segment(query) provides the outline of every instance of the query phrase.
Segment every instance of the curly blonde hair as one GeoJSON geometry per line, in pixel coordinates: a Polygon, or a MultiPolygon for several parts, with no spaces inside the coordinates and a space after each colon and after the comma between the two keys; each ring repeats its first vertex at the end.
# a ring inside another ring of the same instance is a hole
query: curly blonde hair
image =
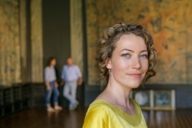
{"type": "Polygon", "coordinates": [[[154,67],[156,60],[156,51],[154,48],[153,40],[151,35],[149,33],[143,26],[135,24],[134,24],[118,23],[120,24],[116,24],[113,26],[105,30],[103,36],[99,42],[98,47],[98,54],[97,59],[99,66],[102,78],[107,81],[109,77],[109,72],[106,66],[106,61],[113,56],[112,55],[112,54],[115,48],[115,45],[122,35],[129,34],[133,34],[142,38],[143,38],[147,47],[149,64],[147,73],[146,74],[144,81],[145,81],[156,74],[154,67]]]}

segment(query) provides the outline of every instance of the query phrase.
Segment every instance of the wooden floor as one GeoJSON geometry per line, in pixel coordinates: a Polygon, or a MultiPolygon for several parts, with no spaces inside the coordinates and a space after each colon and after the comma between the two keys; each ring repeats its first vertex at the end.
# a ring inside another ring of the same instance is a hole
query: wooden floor
{"type": "MultiPolygon", "coordinates": [[[[20,112],[18,112],[12,115],[4,117],[0,119],[0,128],[81,128],[86,110],[87,109],[78,108],[78,110],[74,111],[69,111],[66,109],[60,112],[51,114],[46,112],[44,109],[40,108],[33,109],[27,110],[20,112]]],[[[171,112],[172,111],[145,111],[144,114],[145,117],[149,128],[192,128],[192,109],[189,109],[185,110],[179,110],[171,112]]]]}
{"type": "Polygon", "coordinates": [[[183,110],[169,111],[147,111],[143,112],[147,123],[149,128],[192,128],[192,109],[181,109],[183,110]]]}

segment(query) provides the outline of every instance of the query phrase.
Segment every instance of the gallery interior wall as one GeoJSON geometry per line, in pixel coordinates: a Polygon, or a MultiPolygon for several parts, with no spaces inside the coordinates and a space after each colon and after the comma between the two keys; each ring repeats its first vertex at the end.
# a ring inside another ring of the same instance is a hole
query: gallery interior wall
{"type": "Polygon", "coordinates": [[[152,34],[158,54],[158,63],[156,67],[157,73],[156,77],[150,80],[149,83],[176,84],[190,84],[192,81],[192,47],[191,43],[192,31],[192,19],[190,16],[190,12],[192,12],[192,2],[188,0],[177,1],[171,0],[164,1],[158,0],[153,1],[143,0],[129,0],[125,1],[111,0],[99,1],[91,0],[74,1],[67,2],[57,6],[59,8],[48,11],[47,7],[52,8],[50,0],[44,5],[42,0],[37,1],[13,0],[9,1],[5,0],[0,0],[0,14],[1,14],[0,29],[0,84],[5,85],[11,85],[12,83],[27,82],[43,82],[43,71],[45,59],[54,53],[59,57],[60,64],[62,64],[66,55],[59,52],[50,52],[50,47],[55,46],[58,51],[64,50],[66,54],[70,52],[75,59],[75,62],[81,67],[82,71],[88,70],[87,77],[88,81],[88,85],[100,85],[99,75],[95,58],[96,54],[96,43],[105,28],[122,21],[126,22],[143,24],[152,34]],[[46,18],[51,19],[53,22],[45,22],[46,18]],[[82,5],[83,4],[85,13],[82,15],[82,5]],[[55,11],[57,15],[51,14],[55,11]],[[58,28],[59,23],[62,27],[58,28]],[[54,46],[52,42],[56,43],[54,46]],[[85,67],[86,63],[89,65],[85,67]],[[45,27],[46,23],[48,27],[45,27]],[[55,33],[51,31],[53,29],[55,33]],[[66,47],[71,47],[66,49],[66,47]]]}
{"type": "Polygon", "coordinates": [[[0,12],[1,16],[0,27],[0,68],[1,66],[0,73],[0,84],[6,86],[10,86],[14,83],[29,82],[39,82],[43,80],[43,75],[38,72],[43,70],[42,57],[42,29],[41,24],[42,26],[41,17],[42,19],[41,12],[41,0],[36,1],[14,0],[9,1],[5,0],[0,0],[0,12]]]}
{"type": "Polygon", "coordinates": [[[179,1],[171,0],[152,0],[154,1],[146,0],[104,0],[106,1],[100,0],[89,0],[85,2],[86,8],[86,33],[87,37],[88,75],[88,85],[99,85],[100,83],[98,70],[97,65],[95,60],[96,52],[96,43],[101,35],[104,29],[116,23],[125,22],[132,23],[136,23],[144,25],[153,36],[158,55],[156,70],[157,74],[154,78],[149,81],[149,83],[173,84],[177,83],[184,84],[190,84],[192,81],[192,43],[192,17],[190,17],[192,10],[192,1],[186,0],[179,1]]]}
{"type": "Polygon", "coordinates": [[[43,44],[44,66],[46,66],[47,62],[49,57],[54,56],[57,58],[58,68],[61,69],[63,64],[65,63],[66,59],[70,54],[71,50],[70,39],[70,1],[68,0],[57,0],[53,2],[52,0],[43,0],[42,6],[43,14],[42,22],[43,24],[43,44]]]}

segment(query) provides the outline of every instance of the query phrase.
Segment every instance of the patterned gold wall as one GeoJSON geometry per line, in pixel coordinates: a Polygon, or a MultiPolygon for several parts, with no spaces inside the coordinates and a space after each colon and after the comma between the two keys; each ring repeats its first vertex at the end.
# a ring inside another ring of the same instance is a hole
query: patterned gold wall
{"type": "Polygon", "coordinates": [[[102,33],[103,29],[116,23],[123,22],[138,23],[144,25],[152,34],[154,38],[155,44],[158,54],[158,63],[156,69],[158,74],[149,83],[188,83],[192,82],[192,43],[192,17],[190,16],[192,11],[192,0],[96,0],[87,0],[86,3],[86,13],[87,21],[86,28],[87,26],[88,58],[88,66],[89,84],[92,85],[99,84],[100,82],[98,78],[98,70],[95,65],[97,65],[95,60],[96,52],[96,42],[102,33]]]}
{"type": "Polygon", "coordinates": [[[30,30],[26,26],[26,0],[0,0],[0,85],[6,86],[10,86],[15,83],[26,82],[43,82],[43,66],[42,39],[42,26],[41,17],[42,19],[41,12],[41,0],[31,1],[30,6],[30,16],[32,17],[27,19],[31,19],[30,24],[30,30]],[[30,39],[26,39],[26,35],[27,31],[30,31],[30,39]],[[26,51],[32,51],[30,53],[26,51]],[[30,56],[30,59],[26,58],[30,56]],[[29,53],[31,55],[26,55],[29,53]],[[30,61],[31,62],[27,62],[27,60],[30,61]],[[26,65],[30,63],[30,65],[26,65]]]}
{"type": "Polygon", "coordinates": [[[13,82],[14,83],[19,82],[21,81],[20,68],[20,53],[19,34],[19,10],[18,1],[16,0],[8,1],[4,0],[0,0],[0,84],[5,84],[9,85],[13,82]]]}

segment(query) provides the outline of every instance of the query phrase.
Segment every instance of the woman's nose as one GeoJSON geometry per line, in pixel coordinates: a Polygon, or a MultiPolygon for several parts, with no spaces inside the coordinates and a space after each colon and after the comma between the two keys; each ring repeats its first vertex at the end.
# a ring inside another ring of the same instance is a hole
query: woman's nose
{"type": "Polygon", "coordinates": [[[132,67],[136,69],[140,69],[141,67],[141,63],[139,57],[135,56],[135,58],[134,56],[132,62],[133,60],[132,64],[132,67]]]}

